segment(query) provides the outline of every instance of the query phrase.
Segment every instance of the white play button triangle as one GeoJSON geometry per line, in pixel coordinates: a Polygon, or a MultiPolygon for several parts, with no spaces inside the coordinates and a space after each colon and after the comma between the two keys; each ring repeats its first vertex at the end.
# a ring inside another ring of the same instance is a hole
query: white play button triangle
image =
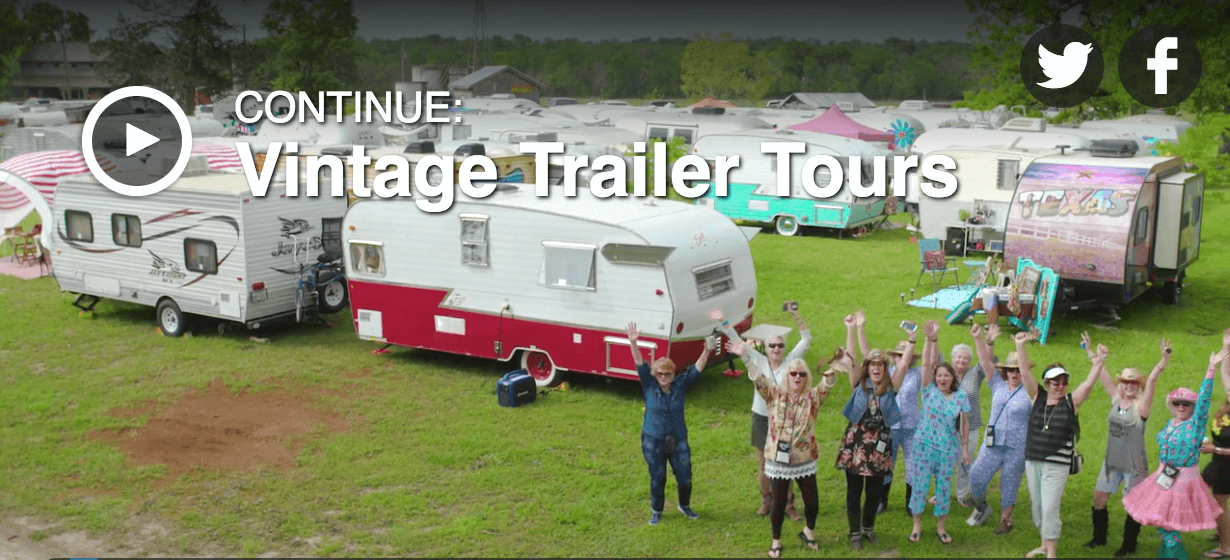
{"type": "Polygon", "coordinates": [[[126,151],[125,156],[130,157],[135,153],[157,143],[160,139],[138,128],[131,124],[126,124],[126,151]]]}

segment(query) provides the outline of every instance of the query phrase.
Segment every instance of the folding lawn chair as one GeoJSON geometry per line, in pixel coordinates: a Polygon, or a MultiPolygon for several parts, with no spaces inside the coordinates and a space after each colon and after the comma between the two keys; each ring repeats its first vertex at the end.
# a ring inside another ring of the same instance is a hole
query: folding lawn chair
{"type": "Polygon", "coordinates": [[[930,272],[933,283],[933,289],[943,282],[944,276],[949,272],[953,272],[956,283],[960,283],[958,274],[959,268],[955,257],[946,256],[942,245],[944,240],[938,239],[919,239],[918,244],[920,260],[920,272],[916,286],[920,285],[923,274],[930,272]],[[939,279],[936,278],[936,273],[939,273],[939,279]]]}

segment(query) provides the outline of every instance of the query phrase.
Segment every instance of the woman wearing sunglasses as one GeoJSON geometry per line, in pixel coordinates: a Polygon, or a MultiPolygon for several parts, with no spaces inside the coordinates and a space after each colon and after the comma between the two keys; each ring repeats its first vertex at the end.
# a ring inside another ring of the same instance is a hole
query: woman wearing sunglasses
{"type": "Polygon", "coordinates": [[[627,335],[645,400],[645,409],[641,438],[643,455],[650,474],[651,508],[650,525],[657,525],[660,521],[665,499],[666,464],[668,460],[675,475],[678,492],[678,510],[691,520],[699,516],[690,508],[692,484],[691,456],[684,413],[685,392],[695,382],[706,365],[711,350],[707,345],[694,365],[690,365],[682,375],[676,375],[675,364],[667,357],[657,359],[651,368],[642,355],[637,343],[639,333],[635,321],[627,324],[627,335]]]}
{"type": "Polygon", "coordinates": [[[1181,533],[1216,528],[1216,518],[1223,512],[1197,471],[1200,448],[1208,418],[1216,366],[1225,360],[1230,350],[1224,348],[1210,355],[1206,374],[1197,394],[1186,388],[1176,389],[1168,395],[1167,404],[1172,416],[1156,437],[1159,448],[1159,468],[1139,484],[1122,499],[1128,514],[1143,524],[1157,527],[1162,540],[1157,558],[1189,558],[1183,546],[1181,533]]]}
{"type": "MultiPolygon", "coordinates": [[[[1092,514],[1093,538],[1085,544],[1085,548],[1095,548],[1107,544],[1109,519],[1107,504],[1110,495],[1118,492],[1121,485],[1125,495],[1149,474],[1145,445],[1145,424],[1151,409],[1158,378],[1169,362],[1172,347],[1165,338],[1159,341],[1160,360],[1146,379],[1135,367],[1124,368],[1113,382],[1103,362],[1098,377],[1112,400],[1108,416],[1108,432],[1105,458],[1096,482],[1092,514]]],[[[1113,554],[1118,558],[1134,554],[1141,525],[1129,515],[1125,517],[1122,546],[1113,554]]],[[[1087,332],[1082,334],[1083,347],[1091,361],[1097,359],[1087,332]]],[[[1105,347],[1098,345],[1099,352],[1105,347]]]]}
{"type": "MultiPolygon", "coordinates": [[[[745,361],[756,388],[768,405],[769,417],[767,441],[764,451],[766,473],[772,481],[772,541],[768,556],[772,558],[781,557],[781,530],[784,519],[787,494],[792,480],[797,482],[803,497],[806,528],[797,535],[806,547],[817,551],[814,528],[819,509],[816,478],[818,454],[813,427],[819,408],[835,384],[835,372],[852,370],[852,360],[839,348],[833,358],[832,367],[825,371],[821,383],[812,387],[810,369],[803,359],[796,359],[788,364],[788,379],[784,385],[779,385],[767,379],[767,375],[756,365],[759,361],[745,361]]],[[[744,344],[738,338],[727,342],[727,350],[736,355],[744,356],[744,344]]]]}
{"type": "MultiPolygon", "coordinates": [[[[1032,557],[1043,555],[1054,559],[1062,526],[1060,509],[1063,493],[1076,460],[1076,445],[1080,432],[1078,413],[1080,406],[1090,395],[1106,356],[1104,345],[1099,351],[1085,381],[1072,392],[1068,393],[1070,374],[1060,363],[1054,363],[1044,368],[1043,379],[1044,390],[1037,393],[1030,414],[1027,430],[1025,453],[1025,475],[1031,498],[1031,510],[1034,523],[1040,532],[1041,545],[1025,556],[1032,557]]],[[[1014,338],[1020,360],[1021,377],[1027,385],[1038,385],[1031,373],[1025,347],[1027,341],[1034,337],[1031,333],[1019,332],[1014,338]]]]}

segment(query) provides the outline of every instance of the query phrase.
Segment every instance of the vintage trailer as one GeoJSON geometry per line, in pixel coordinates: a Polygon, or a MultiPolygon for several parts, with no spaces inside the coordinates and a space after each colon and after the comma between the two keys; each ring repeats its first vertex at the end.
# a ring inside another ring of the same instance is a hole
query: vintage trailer
{"type": "MultiPolygon", "coordinates": [[[[730,171],[728,178],[728,196],[718,198],[713,187],[696,203],[712,207],[728,218],[773,224],[780,235],[793,236],[803,227],[820,227],[836,229],[840,232],[865,225],[884,218],[885,197],[855,197],[849,190],[850,173],[844,172],[845,184],[837,194],[827,199],[817,199],[808,194],[802,186],[802,170],[806,159],[819,155],[834,156],[845,166],[847,156],[862,156],[864,183],[870,183],[873,156],[887,156],[886,189],[891,189],[892,166],[891,155],[886,146],[875,145],[859,140],[819,133],[787,131],[742,131],[704,136],[699,140],[693,152],[709,160],[722,156],[741,156],[740,165],[730,171]],[[762,152],[762,144],[768,142],[805,142],[807,152],[792,155],[791,196],[777,197],[776,155],[762,152]]],[[[824,167],[817,174],[817,183],[824,186],[830,180],[824,167]]]]}
{"type": "Polygon", "coordinates": [[[1014,269],[1018,258],[1028,258],[1038,266],[1053,269],[1061,279],[1055,308],[1065,310],[1089,306],[1120,307],[1142,295],[1151,287],[1157,287],[1166,303],[1179,303],[1185,271],[1199,256],[1204,175],[1185,172],[1183,161],[1175,157],[1097,157],[1101,151],[1095,148],[1092,154],[1055,155],[1038,158],[1024,171],[1012,201],[1005,230],[1004,261],[1014,269]]]}
{"type": "Polygon", "coordinates": [[[666,356],[682,367],[696,360],[716,325],[706,314],[719,308],[741,333],[751,325],[757,285],[746,232],[708,208],[670,201],[640,198],[597,199],[589,195],[536,197],[532,185],[500,185],[492,195],[479,200],[460,196],[448,212],[426,213],[411,200],[363,200],[350,206],[343,229],[353,317],[359,338],[403,346],[509,361],[514,360],[543,387],[557,381],[562,370],[636,380],[624,327],[634,320],[644,333],[640,345],[649,350],[651,360],[666,356]]]}

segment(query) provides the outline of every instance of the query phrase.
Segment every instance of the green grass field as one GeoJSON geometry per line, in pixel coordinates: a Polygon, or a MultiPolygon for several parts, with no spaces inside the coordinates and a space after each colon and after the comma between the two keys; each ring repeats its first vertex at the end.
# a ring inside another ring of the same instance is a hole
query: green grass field
{"type": "MultiPolygon", "coordinates": [[[[638,384],[572,375],[568,391],[553,390],[525,408],[500,408],[493,393],[497,380],[511,365],[423,351],[393,349],[388,355],[372,355],[376,345],[357,340],[345,312],[335,317],[339,328],[299,327],[261,331],[271,343],[251,342],[249,333],[200,330],[192,338],[170,339],[156,333],[152,309],[108,301],[99,304],[94,320],[81,319],[50,277],[29,282],[0,276],[0,450],[0,516],[31,516],[59,523],[50,533],[80,529],[120,544],[136,538],[130,519],[153,520],[168,530],[153,550],[177,555],[276,556],[763,556],[769,545],[769,521],[752,514],[758,504],[755,455],[748,445],[751,382],[719,375],[724,363],[713,366],[687,396],[698,521],[688,521],[675,510],[673,477],[668,480],[666,517],[660,526],[648,526],[648,480],[638,441],[643,406],[638,384]],[[219,377],[232,392],[315,390],[314,405],[348,420],[348,430],[330,433],[319,425],[301,439],[295,468],[240,472],[204,469],[169,478],[161,465],[132,465],[116,445],[88,435],[96,430],[144,427],[151,415],[117,416],[112,410],[168,405],[219,377]]],[[[900,337],[899,320],[942,320],[945,312],[903,306],[898,295],[913,286],[919,269],[917,249],[903,228],[845,240],[826,234],[789,239],[765,233],[751,241],[759,282],[757,321],[790,325],[778,302],[796,298],[815,338],[807,360],[813,363],[845,339],[841,316],[864,308],[872,346],[892,346],[900,337]]],[[[1096,317],[1060,317],[1047,345],[1030,347],[1034,362],[1063,361],[1081,379],[1089,365],[1078,345],[1082,330],[1111,348],[1111,372],[1132,364],[1146,372],[1157,362],[1157,338],[1170,337],[1176,353],[1159,386],[1159,395],[1181,385],[1196,388],[1210,352],[1218,348],[1230,305],[1230,208],[1225,191],[1208,193],[1200,261],[1189,271],[1182,305],[1169,307],[1150,294],[1125,309],[1115,331],[1093,328],[1096,317]]],[[[954,504],[948,528],[956,542],[944,547],[933,536],[934,518],[926,514],[922,543],[907,543],[910,521],[903,511],[903,484],[894,485],[890,509],[876,524],[882,542],[853,555],[845,542],[844,477],[831,467],[845,422],[839,414],[850,388],[840,387],[823,407],[816,433],[821,442],[819,553],[803,550],[795,537],[802,524],[786,521],[784,556],[1018,557],[1039,544],[1023,483],[1011,535],[993,536],[993,526],[966,527],[968,511],[954,504]]],[[[1109,399],[1099,387],[1082,410],[1086,471],[1068,481],[1061,556],[1108,556],[1118,546],[1123,507],[1112,501],[1110,546],[1090,552],[1080,547],[1090,536],[1089,507],[1103,450],[1109,399]]],[[[1165,422],[1164,398],[1157,398],[1147,440],[1156,467],[1154,434],[1165,422]]],[[[944,326],[942,348],[969,340],[968,326],[944,326]]],[[[1148,527],[1142,534],[1138,557],[1152,557],[1160,539],[1148,527]]],[[[1188,551],[1194,556],[1211,546],[1205,533],[1187,536],[1188,551]]],[[[998,505],[997,481],[989,499],[998,505]]]]}

